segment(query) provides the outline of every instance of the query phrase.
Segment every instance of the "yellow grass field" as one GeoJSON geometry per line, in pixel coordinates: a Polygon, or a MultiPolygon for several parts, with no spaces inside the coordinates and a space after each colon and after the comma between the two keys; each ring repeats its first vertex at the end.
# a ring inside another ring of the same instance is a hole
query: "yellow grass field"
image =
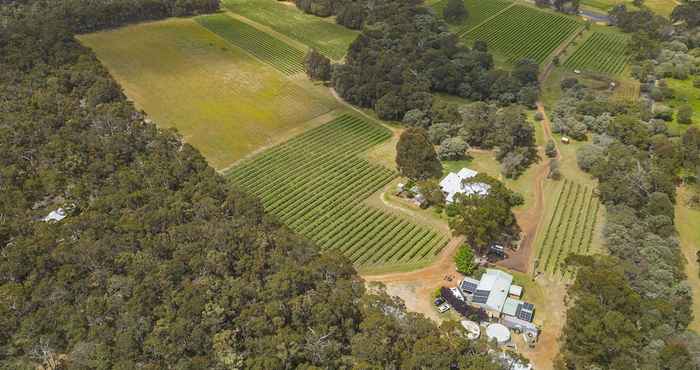
{"type": "Polygon", "coordinates": [[[277,141],[304,123],[335,108],[337,104],[328,91],[300,78],[289,78],[204,28],[191,19],[169,19],[80,36],[81,43],[93,49],[100,60],[121,85],[129,98],[161,127],[176,127],[187,142],[198,148],[216,169],[225,168],[253,151],[277,141]]]}
{"type": "Polygon", "coordinates": [[[685,270],[688,284],[691,288],[693,299],[692,309],[694,317],[692,321],[688,328],[700,334],[700,266],[699,266],[696,253],[700,250],[700,210],[692,209],[687,206],[687,199],[694,190],[693,189],[679,188],[678,201],[675,210],[675,223],[677,226],[682,252],[686,260],[685,270]]]}

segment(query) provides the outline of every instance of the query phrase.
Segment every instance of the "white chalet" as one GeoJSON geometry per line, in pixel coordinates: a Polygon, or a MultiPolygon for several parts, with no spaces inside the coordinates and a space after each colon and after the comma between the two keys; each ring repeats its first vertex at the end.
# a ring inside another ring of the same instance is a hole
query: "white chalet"
{"type": "Polygon", "coordinates": [[[488,184],[482,183],[474,183],[466,184],[463,182],[477,175],[477,172],[467,168],[463,168],[458,173],[451,172],[439,183],[445,195],[445,199],[447,203],[453,203],[455,194],[461,194],[468,195],[475,194],[484,195],[488,194],[490,187],[488,184]]]}

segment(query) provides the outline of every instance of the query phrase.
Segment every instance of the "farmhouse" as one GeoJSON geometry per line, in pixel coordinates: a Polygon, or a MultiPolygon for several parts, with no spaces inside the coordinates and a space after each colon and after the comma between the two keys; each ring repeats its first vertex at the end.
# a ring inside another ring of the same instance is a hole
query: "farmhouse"
{"type": "Polygon", "coordinates": [[[502,319],[505,326],[512,327],[520,325],[522,331],[527,331],[530,326],[535,327],[531,324],[534,314],[534,305],[524,302],[519,299],[522,295],[522,287],[511,283],[513,279],[512,275],[496,269],[487,269],[479,281],[469,277],[464,278],[460,284],[459,289],[462,293],[466,301],[472,305],[484,309],[492,319],[502,319]]]}
{"type": "Polygon", "coordinates": [[[455,195],[459,194],[470,195],[474,194],[485,195],[487,194],[490,187],[488,184],[482,183],[471,183],[465,184],[465,180],[470,179],[477,175],[477,172],[467,168],[463,168],[457,173],[452,172],[445,177],[439,184],[445,195],[445,199],[447,203],[453,203],[455,195]]]}

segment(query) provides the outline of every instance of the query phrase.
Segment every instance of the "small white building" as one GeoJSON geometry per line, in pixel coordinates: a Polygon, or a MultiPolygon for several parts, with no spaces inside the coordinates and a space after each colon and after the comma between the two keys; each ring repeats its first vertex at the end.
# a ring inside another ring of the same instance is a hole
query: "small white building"
{"type": "Polygon", "coordinates": [[[439,183],[445,195],[445,199],[447,203],[453,203],[455,194],[461,194],[468,195],[475,194],[484,195],[488,194],[490,187],[488,184],[482,183],[475,183],[465,184],[465,181],[474,177],[478,174],[477,172],[467,168],[463,168],[458,173],[451,172],[439,183]]]}
{"type": "Polygon", "coordinates": [[[63,208],[59,208],[56,210],[52,211],[45,217],[43,219],[44,222],[58,222],[62,220],[67,216],[65,211],[63,208]]]}

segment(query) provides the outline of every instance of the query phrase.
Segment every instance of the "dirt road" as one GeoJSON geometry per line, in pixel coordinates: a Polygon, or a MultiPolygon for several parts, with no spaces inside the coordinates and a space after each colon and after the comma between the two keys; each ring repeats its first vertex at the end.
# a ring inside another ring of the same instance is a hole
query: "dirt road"
{"type": "MultiPolygon", "coordinates": [[[[497,265],[506,268],[525,273],[530,273],[530,269],[532,265],[532,259],[536,234],[539,226],[543,222],[544,214],[544,199],[543,188],[549,172],[549,162],[544,152],[543,148],[539,148],[539,155],[542,160],[537,164],[535,169],[536,173],[534,180],[534,193],[535,201],[532,207],[515,212],[515,216],[522,231],[522,239],[518,250],[509,252],[507,259],[500,261],[497,265]]],[[[542,124],[545,142],[552,138],[549,120],[544,109],[543,103],[537,103],[537,109],[543,116],[542,124]]],[[[558,150],[557,152],[557,159],[561,158],[558,150]]]]}
{"type": "Polygon", "coordinates": [[[456,271],[454,257],[458,249],[464,242],[463,236],[452,239],[436,259],[434,263],[427,267],[415,271],[384,274],[380,275],[362,275],[366,282],[380,282],[386,284],[388,294],[398,296],[404,300],[408,310],[421,313],[437,322],[442,322],[441,318],[431,305],[432,297],[437,288],[448,285],[454,285],[464,277],[456,271]],[[453,276],[452,282],[448,282],[445,278],[448,274],[453,276]]]}

